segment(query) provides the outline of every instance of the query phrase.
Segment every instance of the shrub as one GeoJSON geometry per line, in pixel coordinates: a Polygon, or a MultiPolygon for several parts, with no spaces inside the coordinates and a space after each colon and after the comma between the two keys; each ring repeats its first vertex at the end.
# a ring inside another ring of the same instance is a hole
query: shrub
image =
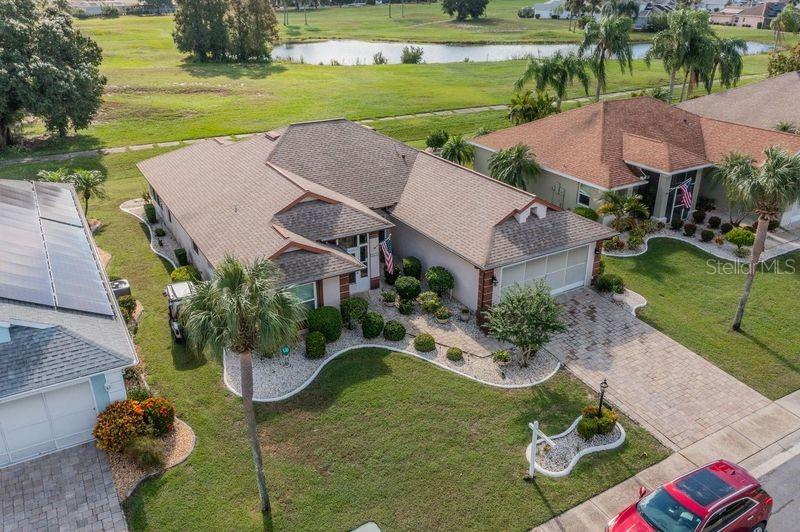
{"type": "Polygon", "coordinates": [[[646,234],[656,233],[659,229],[658,224],[655,220],[648,219],[641,222],[640,229],[646,234]]]}
{"type": "Polygon", "coordinates": [[[674,218],[670,223],[670,225],[671,229],[676,231],[680,230],[683,226],[684,225],[684,221],[682,219],[678,218],[674,218]]]}
{"type": "Polygon", "coordinates": [[[447,351],[446,355],[448,360],[455,362],[463,360],[463,352],[460,348],[454,347],[450,347],[447,351]]]}
{"type": "Polygon", "coordinates": [[[396,321],[387,321],[384,327],[383,333],[385,340],[395,341],[399,341],[403,339],[406,334],[406,330],[404,326],[400,323],[396,321]]]}
{"type": "Polygon", "coordinates": [[[709,228],[713,229],[717,229],[720,227],[721,223],[721,218],[717,216],[711,216],[708,220],[707,224],[709,228]]]}
{"type": "Polygon", "coordinates": [[[395,283],[395,289],[401,299],[406,300],[412,300],[419,296],[421,290],[420,281],[414,277],[405,275],[399,277],[395,283]]]}
{"type": "Polygon", "coordinates": [[[754,225],[748,225],[744,224],[744,225],[739,226],[743,229],[751,233],[755,233],[756,231],[756,226],[754,225]]]}
{"type": "Polygon", "coordinates": [[[591,220],[596,221],[600,218],[598,214],[595,210],[585,206],[580,205],[573,208],[572,210],[574,213],[591,220]]]}
{"type": "Polygon", "coordinates": [[[601,292],[605,292],[622,293],[624,290],[624,285],[623,280],[619,275],[611,273],[604,273],[596,276],[595,279],[595,287],[601,292]]]}
{"type": "Polygon", "coordinates": [[[416,350],[422,352],[429,352],[435,350],[435,341],[432,335],[425,333],[421,333],[415,337],[413,344],[416,350]]]}
{"type": "Polygon", "coordinates": [[[421,279],[422,269],[421,261],[416,257],[410,256],[404,258],[402,262],[402,268],[404,276],[409,276],[417,279],[421,279]]]}
{"type": "Polygon", "coordinates": [[[715,234],[713,230],[707,229],[705,229],[701,231],[700,237],[702,242],[709,242],[714,239],[715,234]]]}
{"type": "Polygon", "coordinates": [[[443,130],[439,130],[431,133],[427,136],[426,141],[426,147],[434,149],[441,149],[449,138],[449,134],[443,130]]]}
{"type": "Polygon", "coordinates": [[[666,226],[665,222],[661,221],[658,221],[656,225],[657,229],[659,230],[663,230],[666,226]]]}
{"type": "Polygon", "coordinates": [[[340,303],[340,310],[343,323],[350,329],[354,329],[355,327],[361,320],[368,310],[368,300],[358,297],[352,297],[345,300],[340,303]]]}
{"type": "Polygon", "coordinates": [[[714,241],[717,245],[721,246],[723,245],[725,241],[725,237],[722,235],[718,235],[714,237],[714,241]]]}
{"type": "Polygon", "coordinates": [[[644,244],[644,240],[642,236],[636,235],[635,236],[632,232],[627,242],[628,248],[632,251],[636,251],[644,244]]]}
{"type": "Polygon", "coordinates": [[[179,266],[185,266],[189,264],[186,250],[183,248],[178,248],[174,250],[175,256],[179,266]]]}
{"type": "Polygon", "coordinates": [[[388,303],[393,303],[397,300],[397,295],[395,291],[391,290],[386,290],[381,293],[381,297],[383,302],[388,303]]]}
{"type": "Polygon", "coordinates": [[[125,454],[131,456],[138,465],[144,469],[157,468],[161,469],[164,465],[165,455],[165,447],[163,442],[152,436],[138,436],[131,439],[125,447],[125,454]]]}
{"type": "Polygon", "coordinates": [[[414,309],[412,300],[403,300],[401,299],[398,305],[398,311],[403,315],[408,315],[412,314],[414,309]]]}
{"type": "Polygon", "coordinates": [[[399,270],[396,268],[394,268],[392,273],[389,273],[384,267],[384,279],[389,286],[394,286],[395,282],[399,275],[399,270]]]}
{"type": "Polygon", "coordinates": [[[136,301],[132,296],[126,295],[120,297],[117,299],[120,310],[123,317],[126,323],[129,323],[132,319],[135,312],[136,306],[136,301]]]}
{"type": "Polygon", "coordinates": [[[745,246],[752,246],[756,236],[751,232],[740,227],[738,228],[734,228],[725,235],[727,240],[735,245],[740,249],[745,246]]]}
{"type": "Polygon", "coordinates": [[[505,364],[509,363],[511,358],[509,351],[504,349],[500,349],[493,352],[492,357],[496,363],[505,364]]]}
{"type": "Polygon", "coordinates": [[[148,203],[144,205],[144,212],[147,222],[151,224],[157,223],[157,218],[156,211],[154,205],[148,203]]]}
{"type": "Polygon", "coordinates": [[[418,300],[423,310],[427,313],[432,313],[436,312],[441,305],[439,297],[435,292],[430,291],[426,291],[419,294],[418,300]]]}
{"type": "Polygon", "coordinates": [[[162,237],[166,236],[166,231],[161,227],[157,227],[156,229],[155,227],[154,233],[156,237],[162,237]]]}
{"type": "Polygon", "coordinates": [[[440,266],[433,266],[426,271],[425,277],[428,283],[429,288],[440,296],[448,290],[452,290],[454,287],[454,278],[451,272],[445,268],[440,266]]]}
{"type": "MultiPolygon", "coordinates": [[[[376,65],[383,65],[388,63],[388,59],[385,57],[383,53],[380,51],[373,55],[373,64],[376,65]]],[[[369,1],[373,1],[373,6],[374,4],[374,0],[368,0],[369,4],[369,1]]]]}
{"type": "Polygon", "coordinates": [[[691,237],[695,235],[697,229],[697,225],[693,223],[688,223],[684,225],[684,235],[691,237]]]}
{"type": "Polygon", "coordinates": [[[128,399],[139,402],[143,401],[150,397],[151,395],[150,391],[144,386],[135,385],[127,390],[127,395],[128,399]]]}
{"type": "Polygon", "coordinates": [[[186,265],[174,269],[170,274],[170,281],[174,283],[187,281],[192,282],[198,282],[200,279],[200,274],[198,269],[192,265],[186,265]]]}
{"type": "Polygon", "coordinates": [[[378,337],[382,332],[384,328],[384,321],[382,315],[376,312],[367,312],[362,319],[362,333],[363,337],[368,339],[378,337]]]}
{"type": "Polygon", "coordinates": [[[770,220],[768,224],[768,231],[774,231],[778,228],[780,224],[780,220],[770,220]]]}
{"type": "Polygon", "coordinates": [[[305,357],[309,359],[318,359],[324,357],[326,353],[326,343],[324,333],[317,331],[307,333],[305,340],[305,357]]]}
{"type": "Polygon", "coordinates": [[[112,402],[103,412],[98,415],[97,421],[93,430],[93,434],[97,441],[97,447],[110,452],[121,452],[133,437],[140,435],[145,431],[146,425],[142,409],[137,401],[127,400],[112,402]]]}
{"type": "Polygon", "coordinates": [[[595,417],[588,417],[584,416],[579,422],[577,426],[577,431],[580,437],[587,441],[597,434],[598,426],[598,419],[595,417]]]}
{"type": "Polygon", "coordinates": [[[751,251],[749,247],[744,246],[742,247],[737,247],[734,251],[734,253],[737,257],[742,258],[746,258],[750,256],[751,251]]]}
{"type": "Polygon", "coordinates": [[[152,430],[153,436],[162,436],[173,430],[175,415],[175,408],[171,401],[163,397],[150,397],[140,403],[145,422],[152,430]]]}
{"type": "Polygon", "coordinates": [[[696,210],[692,213],[692,217],[695,223],[696,224],[700,224],[704,222],[706,217],[706,212],[702,210],[696,210]]]}
{"type": "Polygon", "coordinates": [[[448,320],[451,318],[452,314],[451,310],[444,306],[439,307],[434,314],[438,320],[448,320]]]}
{"type": "Polygon", "coordinates": [[[424,53],[423,48],[411,45],[409,46],[404,46],[401,53],[401,63],[406,64],[418,64],[422,63],[423,53],[424,53]]]}
{"type": "Polygon", "coordinates": [[[724,235],[731,231],[734,227],[731,223],[722,223],[720,226],[720,230],[723,235],[724,235]]]}
{"type": "Polygon", "coordinates": [[[583,408],[583,416],[577,428],[579,435],[583,438],[588,440],[596,434],[607,434],[612,431],[618,419],[618,413],[612,409],[604,407],[601,416],[597,416],[597,407],[593,405],[583,408]]]}
{"type": "Polygon", "coordinates": [[[338,309],[328,306],[323,306],[311,311],[308,316],[308,328],[310,332],[320,332],[324,335],[326,342],[332,342],[337,340],[341,335],[343,325],[341,315],[338,309]]]}

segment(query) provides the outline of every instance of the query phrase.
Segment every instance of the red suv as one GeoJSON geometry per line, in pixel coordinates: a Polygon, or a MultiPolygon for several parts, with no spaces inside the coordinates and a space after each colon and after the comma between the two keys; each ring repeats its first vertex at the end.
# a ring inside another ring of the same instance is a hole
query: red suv
{"type": "Polygon", "coordinates": [[[688,473],[649,493],[644,488],[640,488],[640,500],[621,512],[609,522],[606,531],[611,532],[691,532],[695,531],[710,532],[722,531],[729,532],[764,532],[771,513],[773,500],[762,488],[759,482],[741,467],[724,460],[719,460],[688,473]]]}

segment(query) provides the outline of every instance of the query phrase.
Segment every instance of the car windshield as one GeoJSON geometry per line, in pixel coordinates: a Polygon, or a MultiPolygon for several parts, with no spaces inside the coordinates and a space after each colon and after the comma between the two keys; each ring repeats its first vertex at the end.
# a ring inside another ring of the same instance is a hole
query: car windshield
{"type": "Polygon", "coordinates": [[[638,513],[656,530],[664,532],[691,532],[696,530],[701,522],[700,518],[687,509],[676,500],[663,488],[659,488],[642,499],[637,505],[638,513]]]}

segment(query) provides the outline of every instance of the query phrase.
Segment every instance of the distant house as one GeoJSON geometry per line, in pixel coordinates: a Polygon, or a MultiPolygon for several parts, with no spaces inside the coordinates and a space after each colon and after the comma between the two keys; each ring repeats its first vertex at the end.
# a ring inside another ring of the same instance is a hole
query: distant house
{"type": "Polygon", "coordinates": [[[570,15],[569,11],[566,9],[564,0],[548,0],[540,4],[536,4],[533,6],[536,18],[545,19],[568,19],[570,15]]]}
{"type": "Polygon", "coordinates": [[[656,0],[650,2],[640,3],[639,13],[633,21],[633,29],[639,31],[647,29],[651,19],[651,17],[666,15],[675,10],[676,4],[675,0],[656,0]]]}
{"type": "MultiPolygon", "coordinates": [[[[794,153],[800,152],[800,136],[703,117],[649,97],[641,97],[624,100],[604,101],[475,138],[471,141],[475,148],[475,170],[488,174],[488,161],[493,153],[520,143],[526,144],[535,155],[543,172],[527,188],[536,195],[566,209],[581,205],[596,209],[602,204],[601,194],[611,189],[626,195],[637,193],[643,196],[653,217],[660,220],[685,219],[694,208],[699,195],[718,197],[721,193],[718,184],[708,176],[716,164],[727,154],[735,151],[751,155],[758,161],[763,159],[763,149],[779,144],[794,153]],[[684,183],[693,191],[691,207],[685,207],[680,200],[678,186],[684,183]]],[[[794,209],[784,217],[786,223],[800,216],[800,211],[794,209]]]]}
{"type": "Polygon", "coordinates": [[[137,363],[133,344],[97,255],[87,224],[72,187],[53,183],[0,180],[0,467],[90,441],[97,416],[109,403],[126,397],[122,370],[137,363]]]}
{"type": "Polygon", "coordinates": [[[174,3],[170,2],[156,10],[151,9],[141,0],[68,0],[68,4],[72,12],[81,14],[88,17],[104,15],[108,10],[116,9],[119,13],[124,14],[134,12],[152,14],[162,14],[173,13],[175,9],[174,3]]]}
{"type": "Polygon", "coordinates": [[[342,300],[379,287],[386,259],[379,244],[390,237],[395,269],[407,255],[420,258],[424,267],[443,266],[455,275],[455,298],[471,310],[482,310],[499,301],[501,290],[514,283],[544,279],[556,293],[588,284],[596,267],[596,242],[616,234],[602,225],[553,207],[537,197],[343,119],[296,124],[248,139],[225,145],[210,139],[142,162],[138,165],[151,187],[159,218],[188,250],[191,261],[208,277],[221,259],[229,253],[247,261],[261,256],[277,263],[284,275],[283,284],[312,308],[324,305],[338,307],[342,300]]]}
{"type": "Polygon", "coordinates": [[[766,2],[751,6],[728,6],[716,13],[712,14],[709,21],[713,24],[717,24],[761,29],[770,27],[772,21],[786,6],[786,2],[766,2]]]}
{"type": "Polygon", "coordinates": [[[712,24],[733,26],[737,24],[739,14],[747,8],[744,6],[727,6],[720,10],[711,14],[708,21],[712,24]]]}

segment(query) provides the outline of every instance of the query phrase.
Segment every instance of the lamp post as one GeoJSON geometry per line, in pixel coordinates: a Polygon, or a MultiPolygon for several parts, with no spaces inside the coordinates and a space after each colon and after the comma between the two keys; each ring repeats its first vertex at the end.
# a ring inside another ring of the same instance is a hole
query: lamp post
{"type": "Polygon", "coordinates": [[[605,378],[604,378],[602,382],[600,384],[600,390],[601,388],[600,395],[599,406],[598,410],[597,417],[601,417],[602,415],[602,410],[605,390],[608,388],[608,384],[605,378]]]}

